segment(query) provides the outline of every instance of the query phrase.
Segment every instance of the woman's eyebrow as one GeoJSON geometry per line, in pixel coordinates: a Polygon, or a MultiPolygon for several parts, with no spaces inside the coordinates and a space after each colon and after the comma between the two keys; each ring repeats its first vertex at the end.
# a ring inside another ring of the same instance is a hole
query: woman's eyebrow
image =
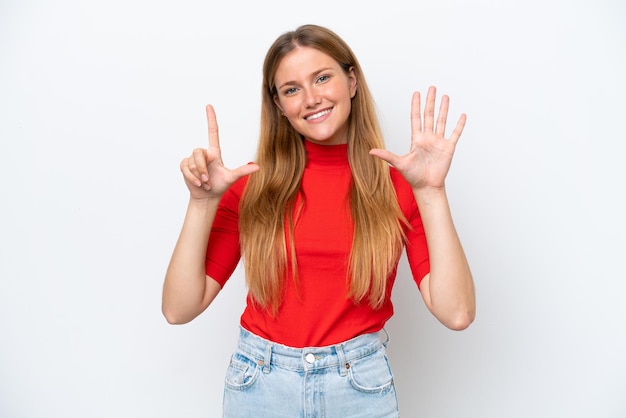
{"type": "MultiPolygon", "coordinates": [[[[331,67],[323,67],[321,68],[316,70],[310,73],[309,77],[312,78],[323,72],[328,71],[334,69],[331,67]]],[[[281,89],[286,86],[290,85],[299,84],[297,83],[299,82],[291,80],[293,81],[289,81],[282,83],[283,84],[277,86],[277,89],[281,89]]]]}

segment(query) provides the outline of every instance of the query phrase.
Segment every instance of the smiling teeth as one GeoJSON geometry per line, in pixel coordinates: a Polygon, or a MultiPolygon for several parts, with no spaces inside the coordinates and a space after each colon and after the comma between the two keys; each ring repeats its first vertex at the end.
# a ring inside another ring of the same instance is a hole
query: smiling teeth
{"type": "Polygon", "coordinates": [[[306,117],[306,120],[313,120],[321,117],[329,113],[332,110],[328,109],[327,110],[321,111],[317,113],[310,116],[306,117]]]}

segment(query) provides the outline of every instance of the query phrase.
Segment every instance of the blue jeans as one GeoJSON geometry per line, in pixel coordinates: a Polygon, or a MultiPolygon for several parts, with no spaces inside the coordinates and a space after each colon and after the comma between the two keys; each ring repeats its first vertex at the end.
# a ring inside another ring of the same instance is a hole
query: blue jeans
{"type": "Polygon", "coordinates": [[[332,346],[299,349],[277,344],[257,336],[241,327],[238,347],[231,359],[225,379],[223,418],[355,418],[359,417],[384,418],[399,418],[397,401],[392,372],[386,354],[388,338],[386,331],[362,335],[348,341],[332,346]]]}

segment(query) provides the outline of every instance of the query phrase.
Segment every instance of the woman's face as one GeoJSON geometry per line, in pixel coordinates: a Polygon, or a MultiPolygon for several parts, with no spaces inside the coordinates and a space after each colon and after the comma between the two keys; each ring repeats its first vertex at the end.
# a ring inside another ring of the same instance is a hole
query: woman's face
{"type": "Polygon", "coordinates": [[[347,122],[351,109],[351,100],[356,93],[357,85],[356,77],[353,68],[346,74],[337,62],[325,53],[310,47],[297,47],[286,55],[279,64],[274,79],[277,92],[273,100],[297,132],[303,135],[305,139],[315,143],[330,145],[342,144],[347,142],[347,122]]]}

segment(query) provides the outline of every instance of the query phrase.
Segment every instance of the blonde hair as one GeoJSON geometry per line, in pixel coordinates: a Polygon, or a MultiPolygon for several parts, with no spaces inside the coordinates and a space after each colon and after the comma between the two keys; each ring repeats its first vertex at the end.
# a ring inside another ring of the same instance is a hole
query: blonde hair
{"type": "Polygon", "coordinates": [[[293,235],[295,221],[301,208],[295,207],[306,162],[306,155],[302,137],[281,114],[273,99],[277,93],[273,78],[283,57],[298,46],[313,47],[332,57],[347,74],[352,68],[357,78],[357,93],[352,100],[352,108],[348,121],[348,158],[352,174],[350,209],[354,225],[354,233],[348,268],[349,296],[358,304],[367,297],[370,307],[379,308],[384,302],[388,277],[394,268],[402,251],[404,238],[402,226],[406,221],[399,206],[390,176],[387,163],[368,154],[370,149],[384,147],[383,139],[376,115],[373,100],[365,81],[360,65],[350,47],[335,33],[321,26],[305,25],[282,35],[273,43],[265,57],[263,72],[260,136],[256,160],[261,169],[250,177],[241,200],[239,226],[247,283],[250,295],[254,301],[275,316],[282,301],[286,278],[291,274],[298,281],[293,235]]]}

